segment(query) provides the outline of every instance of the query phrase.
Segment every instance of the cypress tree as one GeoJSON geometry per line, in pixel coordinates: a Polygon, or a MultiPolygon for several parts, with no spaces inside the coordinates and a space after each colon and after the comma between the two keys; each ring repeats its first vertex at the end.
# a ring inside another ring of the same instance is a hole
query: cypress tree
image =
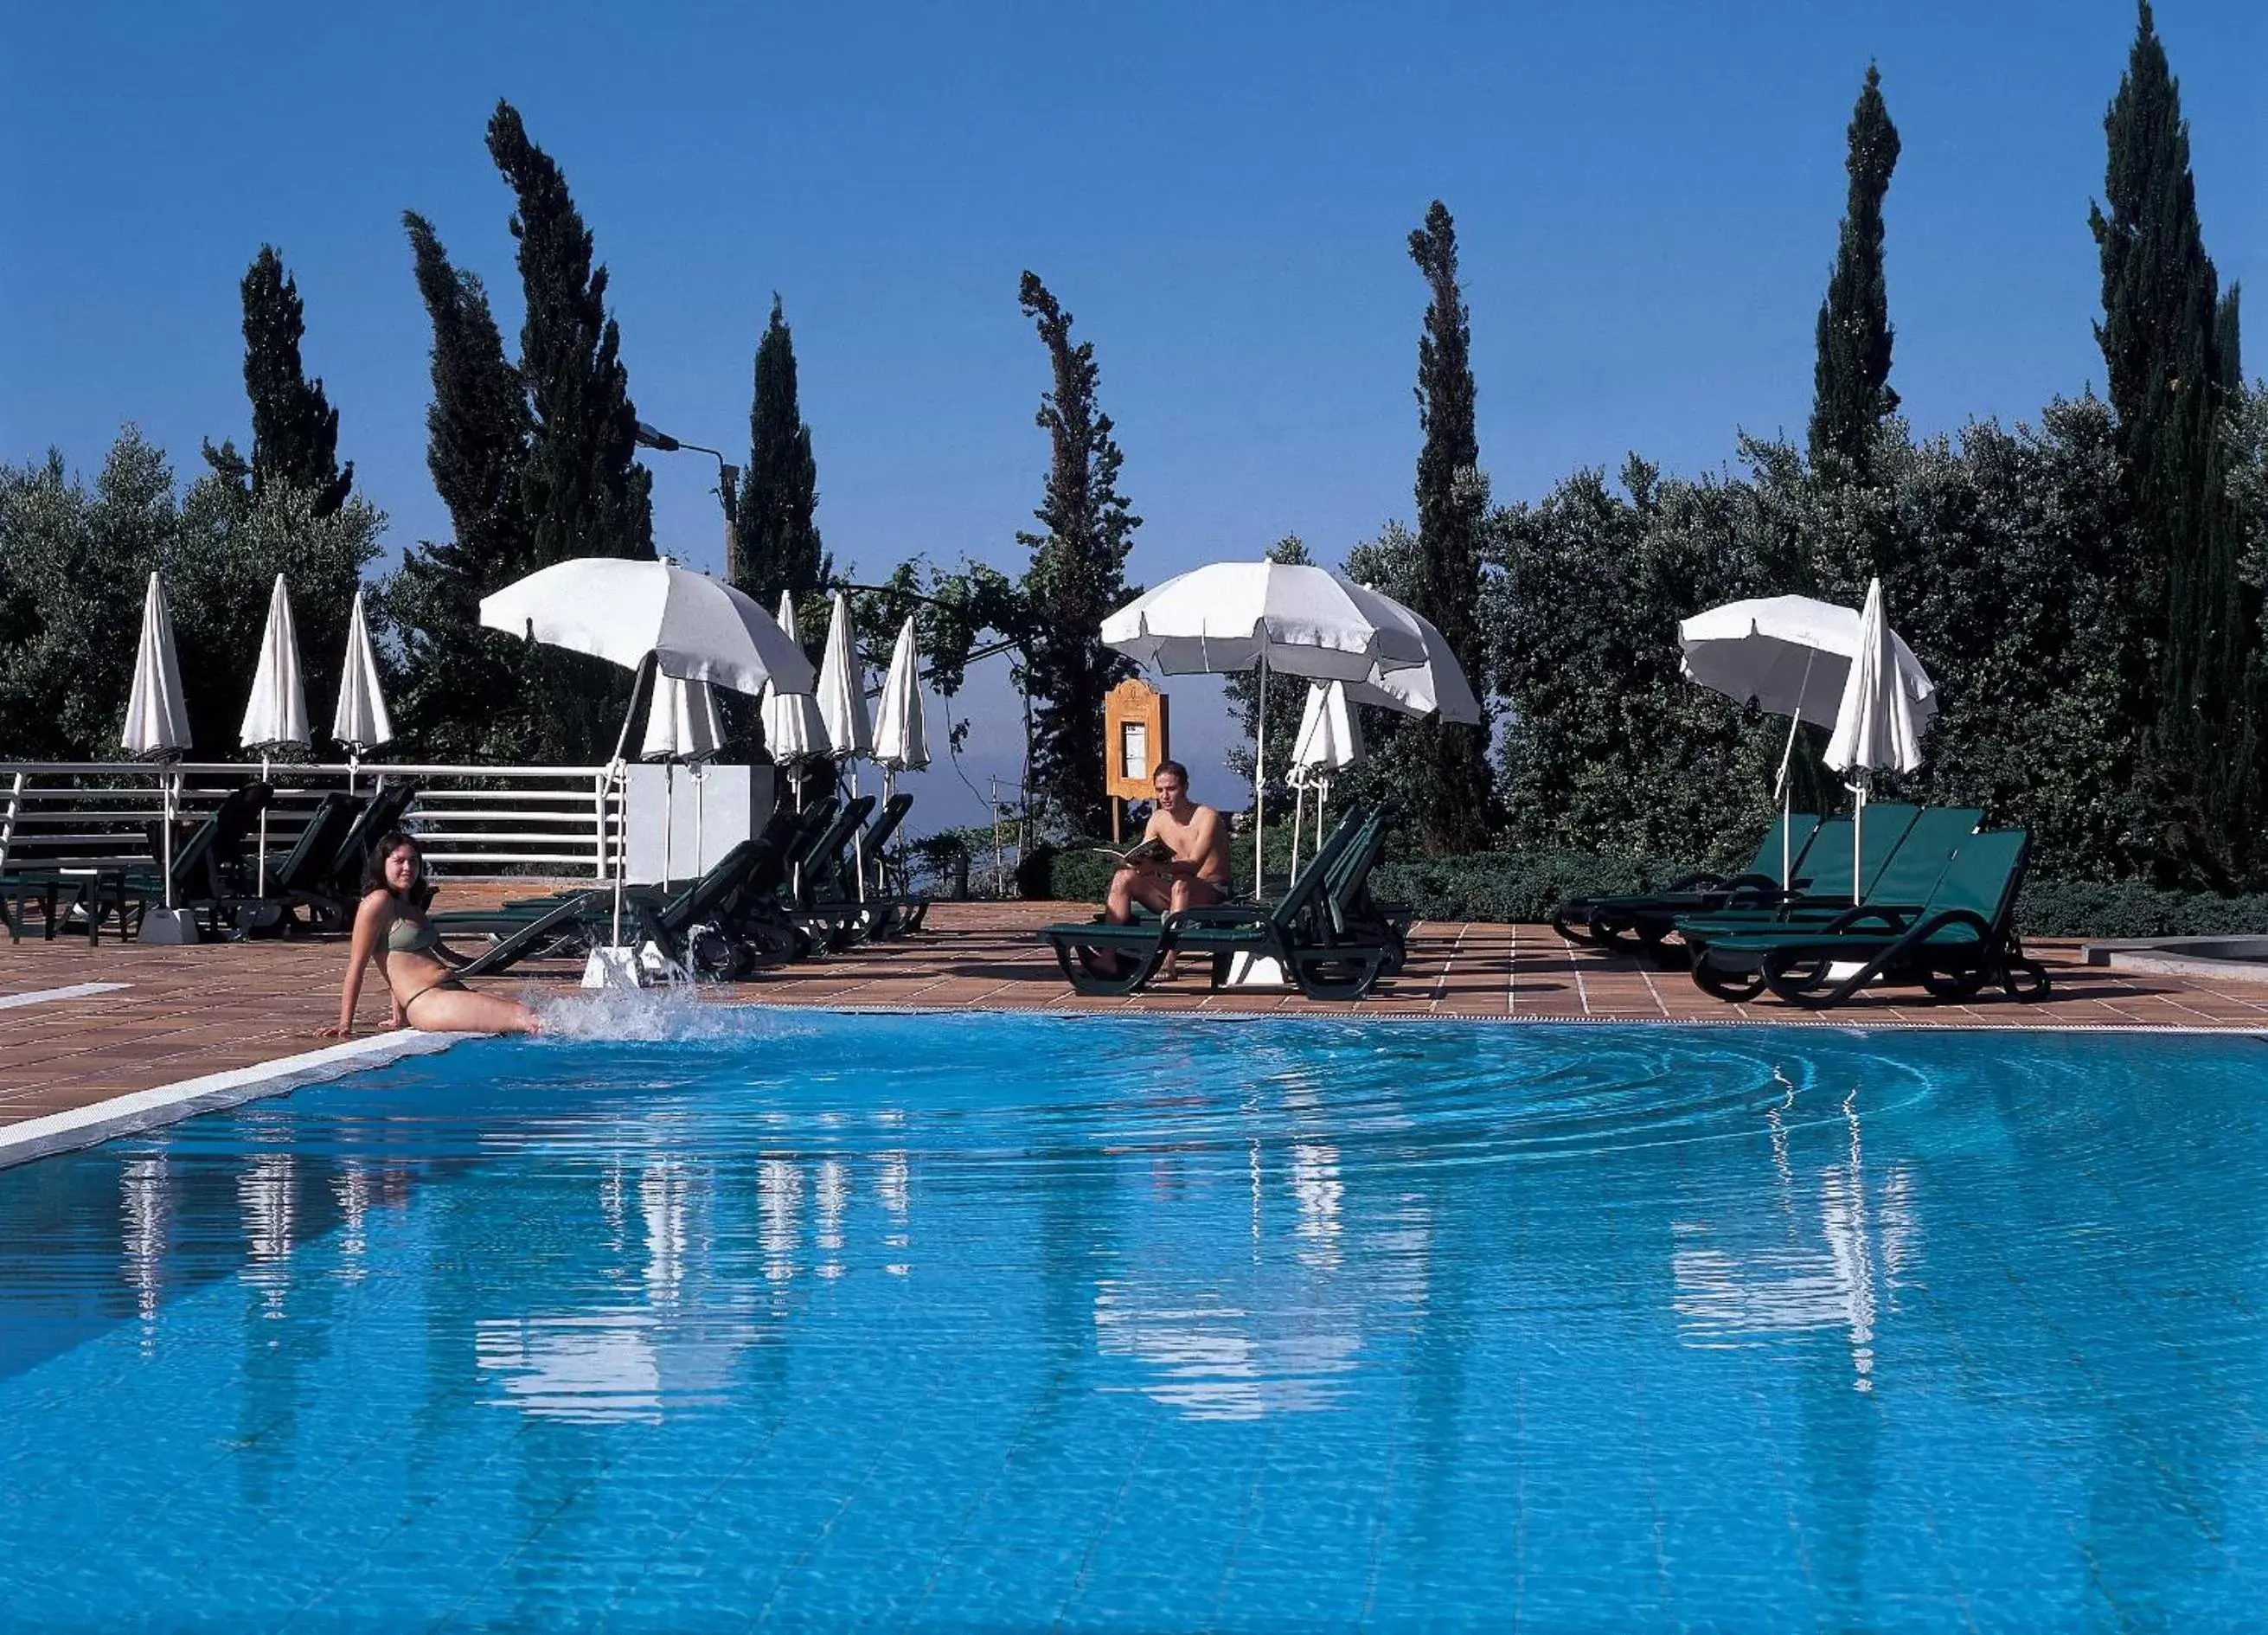
{"type": "Polygon", "coordinates": [[[2238,377],[2233,321],[2226,342],[2217,332],[2222,311],[2215,269],[2205,248],[2177,87],[2146,0],[2142,0],[2128,67],[2104,121],[2108,148],[2104,204],[2090,207],[2090,225],[2100,250],[2104,317],[2096,327],[2128,482],[2150,557],[2154,629],[2160,655],[2151,736],[2160,819],[2180,849],[2201,849],[2220,871],[2233,863],[2250,825],[2255,773],[2245,723],[2243,645],[2248,634],[2234,533],[2219,517],[2218,411],[2224,394],[2238,377]]]}
{"type": "Polygon", "coordinates": [[[432,754],[467,758],[539,753],[513,667],[519,655],[478,623],[478,600],[523,573],[533,563],[530,531],[520,493],[533,428],[519,374],[509,362],[482,280],[453,267],[428,220],[407,211],[402,220],[413,249],[416,278],[434,332],[430,364],[434,395],[427,413],[429,471],[452,519],[453,538],[411,549],[381,598],[387,621],[399,634],[406,661],[395,703],[404,735],[432,754]]]}
{"type": "Polygon", "coordinates": [[[809,428],[800,418],[795,354],[779,297],[775,293],[767,329],[755,356],[750,454],[735,511],[740,556],[729,571],[735,586],[770,607],[783,590],[816,590],[832,578],[832,561],[825,556],[815,521],[816,472],[809,428]]]}
{"type": "Polygon", "coordinates": [[[1035,275],[1027,269],[1020,281],[1020,303],[1049,351],[1054,387],[1043,396],[1035,422],[1050,435],[1051,460],[1042,504],[1035,513],[1046,532],[1016,536],[1033,554],[1023,584],[1032,628],[1024,685],[1034,703],[1031,754],[1034,792],[1042,807],[1077,832],[1100,833],[1107,819],[1103,787],[1103,697],[1110,687],[1133,672],[1130,663],[1101,644],[1099,632],[1102,619],[1128,597],[1123,564],[1139,519],[1116,488],[1123,460],[1109,416],[1096,408],[1097,370],[1091,342],[1071,343],[1071,319],[1035,275]]]}
{"type": "Polygon", "coordinates": [[[1882,206],[1900,151],[1900,140],[1881,94],[1879,70],[1870,64],[1847,131],[1848,197],[1835,262],[1816,324],[1814,405],[1808,428],[1809,454],[1815,468],[1842,461],[1841,475],[1867,476],[1874,435],[1900,401],[1889,385],[1893,335],[1888,315],[1883,263],[1882,206]]]}
{"type": "Polygon", "coordinates": [[[637,416],[628,389],[617,324],[606,312],[607,269],[593,264],[593,243],[556,164],[530,140],[517,110],[501,100],[488,127],[489,152],[516,195],[517,210],[511,222],[526,298],[519,372],[527,389],[534,429],[521,491],[531,526],[532,556],[536,565],[583,556],[652,556],[651,475],[635,459],[637,416]]]}
{"type": "MultiPolygon", "coordinates": [[[[1418,555],[1411,606],[1437,626],[1460,664],[1480,687],[1481,533],[1487,490],[1479,469],[1469,316],[1460,289],[1454,224],[1446,206],[1437,199],[1409,240],[1409,249],[1431,292],[1419,346],[1417,395],[1424,438],[1417,466],[1418,555]]],[[[1481,850],[1490,842],[1494,803],[1486,730],[1429,722],[1419,726],[1421,776],[1407,792],[1426,850],[1437,855],[1481,850]]]]}
{"type": "MultiPolygon", "coordinates": [[[[255,495],[279,480],[313,491],[317,515],[328,516],[342,505],[352,485],[351,461],[342,471],[336,458],[339,414],[328,402],[320,378],[310,381],[305,374],[301,347],[305,333],[304,305],[292,279],[273,246],[263,245],[241,282],[242,323],[246,349],[243,375],[252,409],[253,450],[247,475],[255,495]]],[[[213,463],[229,475],[229,449],[213,463]]]]}

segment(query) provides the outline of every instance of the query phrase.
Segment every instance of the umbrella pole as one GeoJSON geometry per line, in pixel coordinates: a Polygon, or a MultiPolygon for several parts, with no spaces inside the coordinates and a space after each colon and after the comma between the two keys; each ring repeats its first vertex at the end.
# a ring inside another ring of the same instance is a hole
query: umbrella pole
{"type": "Polygon", "coordinates": [[[1264,762],[1268,667],[1264,647],[1257,664],[1257,705],[1256,716],[1255,800],[1256,877],[1255,902],[1264,899],[1264,762]]]}
{"type": "Polygon", "coordinates": [[[174,773],[167,770],[160,769],[162,873],[165,909],[169,912],[173,909],[173,829],[177,797],[174,773]]]}
{"type": "Polygon", "coordinates": [[[656,664],[654,654],[647,653],[634,674],[632,690],[609,768],[610,776],[618,782],[622,789],[621,818],[615,835],[614,852],[614,893],[611,946],[618,949],[622,945],[622,924],[624,903],[628,816],[627,768],[622,756],[637,711],[641,686],[656,664]]]}
{"type": "MultiPolygon", "coordinates": [[[[256,895],[265,898],[266,894],[266,867],[268,850],[269,821],[267,805],[263,804],[259,817],[258,868],[256,895]]],[[[271,774],[269,755],[263,749],[261,766],[261,780],[263,784],[269,782],[271,774]]]]}
{"type": "MultiPolygon", "coordinates": [[[[1802,697],[1800,692],[1798,712],[1792,716],[1790,728],[1776,781],[1782,801],[1783,817],[1782,829],[1783,873],[1782,883],[1784,891],[1792,887],[1792,850],[1788,822],[1792,809],[1792,784],[1790,774],[1793,748],[1801,721],[1800,711],[1802,697]]],[[[1807,690],[1809,663],[1808,657],[1805,686],[1807,690]]]]}
{"type": "Polygon", "coordinates": [[[1870,775],[1867,770],[1861,768],[1856,792],[1853,835],[1853,875],[1852,895],[1854,907],[1863,900],[1863,882],[1860,876],[1860,866],[1863,851],[1864,814],[1867,801],[1870,775]]]}
{"type": "Polygon", "coordinates": [[[674,880],[674,759],[665,760],[665,825],[662,885],[666,892],[674,880]]]}
{"type": "MultiPolygon", "coordinates": [[[[858,901],[864,902],[866,896],[864,867],[863,838],[865,830],[863,826],[853,836],[854,865],[858,879],[858,901]]],[[[850,775],[851,792],[854,802],[858,795],[858,778],[854,766],[850,775]]]]}
{"type": "Polygon", "coordinates": [[[1301,825],[1305,802],[1305,784],[1294,782],[1295,802],[1291,857],[1289,867],[1292,877],[1296,878],[1299,872],[1299,860],[1300,853],[1301,825]]]}

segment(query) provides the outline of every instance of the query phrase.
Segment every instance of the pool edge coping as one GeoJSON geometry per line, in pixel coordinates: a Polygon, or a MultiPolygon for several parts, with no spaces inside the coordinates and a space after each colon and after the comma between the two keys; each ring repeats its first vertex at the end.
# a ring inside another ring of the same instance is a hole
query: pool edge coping
{"type": "Polygon", "coordinates": [[[248,1066],[190,1078],[0,1127],[0,1169],[170,1124],[406,1057],[440,1052],[478,1035],[403,1030],[362,1036],[248,1066]]]}

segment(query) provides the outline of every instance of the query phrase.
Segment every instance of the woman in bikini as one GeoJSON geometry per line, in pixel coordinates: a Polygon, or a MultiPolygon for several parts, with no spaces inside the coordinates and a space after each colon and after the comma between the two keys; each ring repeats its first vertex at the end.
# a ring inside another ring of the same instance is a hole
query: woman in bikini
{"type": "Polygon", "coordinates": [[[472,992],[451,973],[437,932],[419,902],[417,888],[423,876],[423,856],[414,838],[396,832],[381,838],[364,870],[363,897],[353,926],[350,968],[343,983],[339,1022],[319,1031],[321,1036],[344,1038],[350,1035],[364,969],[375,959],[393,998],[390,1027],[407,1026],[423,1031],[455,1031],[499,1034],[538,1032],[539,1020],[529,1008],[512,999],[472,992]]]}

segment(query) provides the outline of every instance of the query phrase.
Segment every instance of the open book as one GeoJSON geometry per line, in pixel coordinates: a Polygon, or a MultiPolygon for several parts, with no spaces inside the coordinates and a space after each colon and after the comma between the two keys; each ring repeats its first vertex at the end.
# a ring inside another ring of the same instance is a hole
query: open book
{"type": "Polygon", "coordinates": [[[1097,846],[1091,848],[1095,852],[1111,858],[1123,865],[1138,866],[1174,861],[1174,852],[1163,841],[1153,838],[1147,838],[1123,851],[1105,846],[1097,846]]]}

